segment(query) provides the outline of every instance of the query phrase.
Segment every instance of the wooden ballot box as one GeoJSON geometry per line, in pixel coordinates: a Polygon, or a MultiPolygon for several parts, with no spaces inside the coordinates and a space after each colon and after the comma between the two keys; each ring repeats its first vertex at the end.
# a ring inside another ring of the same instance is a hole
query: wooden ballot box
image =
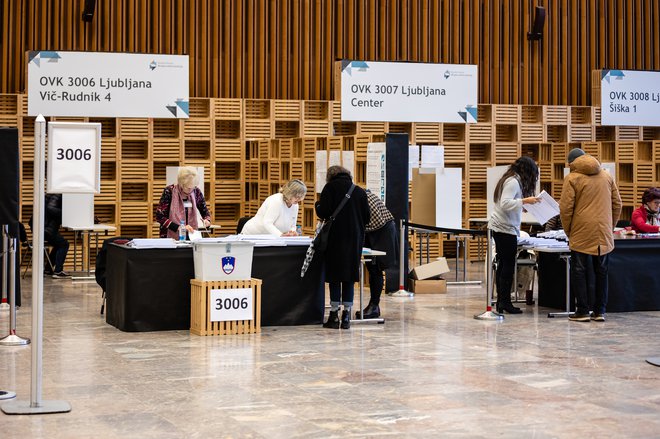
{"type": "Polygon", "coordinates": [[[191,324],[190,331],[197,335],[222,335],[259,333],[261,329],[261,280],[252,278],[244,280],[220,281],[203,281],[196,279],[191,279],[191,324]]]}

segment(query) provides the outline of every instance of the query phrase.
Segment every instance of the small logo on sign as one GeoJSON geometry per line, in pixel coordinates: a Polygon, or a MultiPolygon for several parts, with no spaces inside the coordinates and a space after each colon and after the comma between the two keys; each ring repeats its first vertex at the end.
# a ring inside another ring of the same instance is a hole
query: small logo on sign
{"type": "Polygon", "coordinates": [[[235,265],[235,257],[231,256],[227,256],[222,258],[222,269],[225,274],[230,274],[234,271],[235,265]]]}
{"type": "Polygon", "coordinates": [[[157,67],[157,63],[154,61],[156,60],[152,61],[149,65],[149,66],[152,71],[157,67]]]}

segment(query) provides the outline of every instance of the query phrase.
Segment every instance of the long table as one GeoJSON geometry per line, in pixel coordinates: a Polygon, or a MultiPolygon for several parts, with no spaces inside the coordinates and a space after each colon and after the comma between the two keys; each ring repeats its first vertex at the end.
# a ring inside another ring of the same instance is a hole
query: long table
{"type": "MultiPolygon", "coordinates": [[[[159,249],[135,249],[124,245],[110,244],[108,248],[106,276],[106,293],[107,301],[106,322],[121,330],[131,332],[186,329],[190,329],[190,279],[194,278],[193,248],[159,249]]],[[[283,326],[313,324],[321,324],[324,312],[324,288],[322,266],[318,257],[313,261],[304,278],[300,279],[300,270],[307,250],[307,246],[288,246],[284,247],[254,247],[251,277],[262,279],[261,326],[283,326]]]]}
{"type": "MultiPolygon", "coordinates": [[[[615,250],[610,253],[608,277],[609,283],[609,296],[606,312],[660,311],[660,278],[657,274],[657,270],[660,265],[660,239],[634,236],[615,239],[615,250]]],[[[539,306],[561,309],[566,309],[565,289],[565,263],[559,259],[558,254],[540,253],[537,255],[538,267],[538,300],[539,306]]],[[[571,297],[571,310],[574,310],[574,301],[571,297]]]]}

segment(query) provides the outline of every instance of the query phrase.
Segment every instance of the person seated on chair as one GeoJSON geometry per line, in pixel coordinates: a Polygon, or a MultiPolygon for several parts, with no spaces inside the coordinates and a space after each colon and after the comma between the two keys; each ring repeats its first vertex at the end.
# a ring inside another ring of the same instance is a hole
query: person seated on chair
{"type": "MultiPolygon", "coordinates": [[[[68,278],[71,276],[63,269],[69,247],[69,242],[59,232],[62,222],[62,194],[46,194],[44,206],[44,242],[52,247],[48,257],[53,265],[53,272],[48,265],[44,270],[44,273],[51,276],[56,279],[68,278]]],[[[33,218],[31,217],[29,221],[30,228],[33,228],[33,218]]]]}
{"type": "Polygon", "coordinates": [[[280,189],[278,193],[270,196],[265,200],[258,210],[255,216],[246,222],[241,232],[242,234],[251,235],[269,234],[275,236],[297,236],[296,225],[299,209],[299,205],[303,200],[306,194],[307,189],[305,184],[300,179],[295,179],[288,182],[280,189]]]}
{"type": "MultiPolygon", "coordinates": [[[[381,199],[371,191],[366,190],[370,214],[370,220],[365,229],[365,247],[385,252],[387,255],[373,257],[366,265],[369,277],[370,301],[361,316],[365,319],[376,318],[380,316],[379,303],[383,288],[383,270],[396,265],[398,251],[397,238],[397,232],[394,218],[381,199]]],[[[360,312],[356,310],[356,318],[360,319],[360,312]]]]}
{"type": "Polygon", "coordinates": [[[168,238],[179,239],[178,228],[183,223],[189,233],[202,227],[208,228],[211,223],[211,216],[203,195],[198,186],[198,176],[196,168],[184,166],[179,168],[177,179],[177,184],[169,185],[164,189],[155,214],[156,221],[160,224],[160,238],[168,238]],[[199,224],[198,213],[201,218],[203,224],[199,224]]]}
{"type": "Polygon", "coordinates": [[[660,232],[660,189],[656,187],[652,187],[644,190],[642,197],[642,205],[632,213],[631,226],[634,231],[640,233],[656,233],[660,232]]]}

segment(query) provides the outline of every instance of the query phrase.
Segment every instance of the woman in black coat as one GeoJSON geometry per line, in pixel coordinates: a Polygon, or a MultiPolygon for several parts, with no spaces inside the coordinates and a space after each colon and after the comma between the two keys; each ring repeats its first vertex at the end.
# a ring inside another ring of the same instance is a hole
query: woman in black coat
{"type": "MultiPolygon", "coordinates": [[[[359,267],[365,235],[365,226],[370,216],[366,192],[356,185],[348,201],[337,215],[330,230],[328,243],[325,255],[325,279],[329,284],[331,309],[329,317],[324,327],[338,329],[341,324],[342,329],[348,329],[350,325],[350,313],[354,296],[354,283],[359,280],[359,267]],[[343,306],[343,311],[340,324],[338,314],[340,302],[343,306]]],[[[326,184],[315,207],[317,215],[322,219],[327,219],[332,215],[353,184],[350,171],[340,166],[331,166],[327,172],[326,184]]]]}

